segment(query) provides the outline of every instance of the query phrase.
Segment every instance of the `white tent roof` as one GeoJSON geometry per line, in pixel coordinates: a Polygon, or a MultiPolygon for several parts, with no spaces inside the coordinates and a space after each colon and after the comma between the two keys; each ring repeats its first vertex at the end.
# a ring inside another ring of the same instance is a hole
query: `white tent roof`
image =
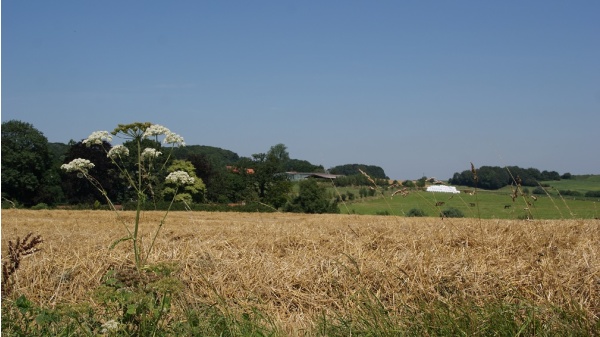
{"type": "Polygon", "coordinates": [[[453,194],[461,193],[453,186],[438,185],[435,185],[427,187],[427,191],[430,192],[435,192],[450,193],[455,193],[453,194]]]}

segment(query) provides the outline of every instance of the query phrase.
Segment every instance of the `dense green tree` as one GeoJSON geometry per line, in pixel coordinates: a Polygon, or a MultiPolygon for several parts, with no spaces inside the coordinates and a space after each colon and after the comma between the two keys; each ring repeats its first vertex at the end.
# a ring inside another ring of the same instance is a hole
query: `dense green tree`
{"type": "Polygon", "coordinates": [[[507,171],[499,167],[482,166],[477,172],[478,178],[478,187],[485,189],[495,190],[505,186],[509,183],[510,177],[507,171]]]}
{"type": "MultiPolygon", "coordinates": [[[[101,144],[93,144],[88,146],[81,141],[76,143],[72,143],[64,157],[63,163],[70,163],[73,159],[80,158],[90,160],[95,166],[90,170],[90,174],[97,180],[99,184],[107,193],[110,200],[114,203],[121,202],[124,195],[124,184],[122,179],[120,179],[120,173],[118,169],[107,156],[107,152],[112,148],[111,144],[105,141],[101,144]]],[[[96,187],[76,173],[72,173],[62,172],[62,186],[67,202],[71,204],[92,204],[97,201],[102,203],[106,203],[106,199],[96,187]]]]}
{"type": "Polygon", "coordinates": [[[285,210],[289,212],[304,213],[339,213],[340,211],[336,203],[327,197],[327,193],[325,188],[319,185],[315,179],[307,179],[299,182],[299,194],[291,201],[286,205],[285,210]]]}
{"type": "Polygon", "coordinates": [[[51,156],[49,152],[47,138],[31,124],[16,120],[2,122],[1,135],[1,177],[2,197],[14,201],[30,206],[40,202],[53,203],[56,197],[52,192],[52,185],[56,183],[56,177],[57,173],[53,171],[51,156]]]}
{"type": "Polygon", "coordinates": [[[343,165],[339,165],[329,169],[330,174],[353,175],[360,174],[360,169],[367,174],[373,179],[390,179],[385,174],[384,170],[379,166],[359,164],[347,164],[343,165]]]}
{"type": "Polygon", "coordinates": [[[474,176],[472,172],[470,170],[466,170],[459,173],[457,172],[453,174],[453,177],[448,180],[449,184],[456,185],[461,185],[475,187],[479,187],[478,183],[479,182],[474,180],[474,176]]]}
{"type": "Polygon", "coordinates": [[[557,181],[561,179],[561,177],[559,173],[555,171],[547,171],[545,170],[541,172],[541,178],[539,178],[543,181],[548,181],[553,180],[557,181]]]}
{"type": "Polygon", "coordinates": [[[290,159],[283,164],[284,168],[284,171],[289,172],[302,172],[321,173],[325,172],[323,165],[314,165],[309,162],[310,161],[295,159],[290,159]]]}
{"type": "Polygon", "coordinates": [[[180,159],[189,160],[193,156],[204,156],[213,163],[216,164],[225,166],[230,165],[236,162],[240,159],[239,155],[229,150],[227,150],[216,147],[201,145],[187,145],[184,147],[180,147],[173,149],[173,157],[176,159],[180,159]]]}
{"type": "Polygon", "coordinates": [[[542,180],[541,176],[541,172],[537,169],[533,168],[529,168],[525,169],[517,166],[507,166],[506,168],[494,167],[492,168],[498,172],[502,171],[506,171],[507,175],[505,185],[501,185],[499,188],[503,186],[513,184],[513,185],[530,186],[535,186],[539,183],[537,182],[542,180]]]}
{"type": "Polygon", "coordinates": [[[210,202],[223,203],[236,202],[240,200],[230,200],[228,195],[236,193],[232,190],[233,179],[239,178],[239,175],[235,175],[227,171],[226,165],[220,160],[203,153],[199,154],[192,154],[187,159],[194,166],[196,174],[204,183],[206,187],[205,195],[206,201],[210,202]]]}
{"type": "Polygon", "coordinates": [[[193,202],[204,202],[204,194],[206,187],[201,178],[196,175],[195,167],[190,161],[180,160],[174,160],[167,170],[169,173],[180,170],[188,173],[191,178],[194,178],[194,184],[185,185],[183,189],[176,190],[176,184],[172,183],[166,183],[163,192],[165,200],[169,201],[174,197],[176,201],[183,201],[187,203],[193,202]],[[175,192],[178,194],[174,196],[175,192]]]}
{"type": "Polygon", "coordinates": [[[560,175],[554,171],[545,171],[541,172],[535,168],[528,168],[526,169],[515,166],[500,167],[496,166],[481,166],[477,171],[478,181],[474,180],[473,172],[470,170],[466,170],[460,173],[454,173],[453,177],[449,179],[449,183],[455,185],[461,185],[475,187],[479,187],[485,189],[498,189],[508,185],[537,186],[539,181],[548,180],[560,180],[560,175]]]}
{"type": "Polygon", "coordinates": [[[283,165],[286,162],[290,160],[290,157],[287,148],[284,144],[280,143],[271,147],[269,151],[267,153],[268,156],[271,156],[276,160],[283,165]]]}
{"type": "Polygon", "coordinates": [[[287,197],[291,189],[291,183],[288,178],[281,170],[282,168],[280,159],[272,152],[266,153],[261,153],[252,155],[252,159],[240,162],[239,168],[248,183],[247,185],[255,194],[247,193],[247,198],[254,194],[260,202],[271,205],[275,208],[281,208],[287,201],[287,197]]]}
{"type": "Polygon", "coordinates": [[[416,181],[416,186],[421,188],[425,187],[427,179],[428,178],[424,176],[422,177],[416,181]]]}
{"type": "Polygon", "coordinates": [[[402,182],[402,186],[406,187],[411,188],[415,187],[415,183],[411,180],[406,180],[402,182]]]}
{"type": "Polygon", "coordinates": [[[374,188],[374,182],[377,187],[384,188],[389,187],[389,180],[385,179],[380,179],[376,178],[376,179],[369,180],[369,178],[362,174],[353,174],[355,175],[341,176],[336,178],[333,182],[336,186],[340,187],[351,186],[369,186],[370,188],[374,188]]]}
{"type": "Polygon", "coordinates": [[[52,143],[48,143],[48,148],[54,163],[61,164],[64,162],[64,159],[71,146],[76,142],[72,141],[68,144],[54,142],[52,143]]]}

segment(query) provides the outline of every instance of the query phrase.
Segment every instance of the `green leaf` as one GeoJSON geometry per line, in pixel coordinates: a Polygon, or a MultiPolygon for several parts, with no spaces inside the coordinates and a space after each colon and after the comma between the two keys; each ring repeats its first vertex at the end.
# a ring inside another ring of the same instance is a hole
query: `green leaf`
{"type": "Polygon", "coordinates": [[[37,324],[42,325],[53,323],[60,321],[60,318],[56,315],[52,313],[45,310],[40,313],[40,314],[36,316],[35,320],[37,324]]]}
{"type": "Polygon", "coordinates": [[[127,314],[132,315],[136,314],[138,306],[137,304],[128,304],[127,307],[127,314]]]}
{"type": "Polygon", "coordinates": [[[15,303],[17,307],[22,314],[28,311],[33,307],[32,302],[27,299],[24,295],[20,295],[22,296],[18,297],[15,303]]]}

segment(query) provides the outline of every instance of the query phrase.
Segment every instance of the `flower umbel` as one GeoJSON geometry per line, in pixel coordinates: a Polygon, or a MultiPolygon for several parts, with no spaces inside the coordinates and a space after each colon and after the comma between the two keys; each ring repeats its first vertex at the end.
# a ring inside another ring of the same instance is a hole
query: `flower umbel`
{"type": "Polygon", "coordinates": [[[85,173],[87,173],[89,169],[93,168],[95,165],[89,161],[90,160],[79,158],[73,159],[70,163],[61,165],[61,169],[65,170],[67,172],[79,171],[85,173]]]}
{"type": "Polygon", "coordinates": [[[194,184],[194,178],[190,177],[188,173],[184,171],[179,170],[177,171],[172,172],[164,179],[168,182],[172,182],[172,183],[184,185],[189,184],[194,184]]]}
{"type": "Polygon", "coordinates": [[[117,321],[113,320],[109,320],[101,325],[101,334],[105,334],[111,331],[114,331],[118,329],[119,325],[119,324],[117,321]]]}
{"type": "Polygon", "coordinates": [[[88,147],[94,144],[102,145],[103,141],[107,141],[108,142],[112,141],[112,135],[107,131],[94,131],[87,139],[83,140],[83,143],[87,145],[88,147]]]}
{"type": "Polygon", "coordinates": [[[166,135],[165,140],[164,138],[163,143],[168,144],[172,144],[176,145],[185,146],[185,143],[183,137],[175,133],[169,131],[166,135]]]}
{"type": "Polygon", "coordinates": [[[150,125],[145,131],[143,135],[143,137],[157,136],[161,135],[165,135],[172,132],[169,129],[161,125],[155,124],[150,125]]]}
{"type": "Polygon", "coordinates": [[[151,159],[156,158],[162,154],[162,152],[155,150],[157,149],[151,148],[147,148],[145,149],[144,149],[141,155],[142,159],[151,159]]]}
{"type": "Polygon", "coordinates": [[[107,155],[107,157],[112,158],[110,159],[115,159],[118,157],[128,156],[129,154],[129,149],[126,147],[122,145],[116,145],[110,149],[107,155]]]}

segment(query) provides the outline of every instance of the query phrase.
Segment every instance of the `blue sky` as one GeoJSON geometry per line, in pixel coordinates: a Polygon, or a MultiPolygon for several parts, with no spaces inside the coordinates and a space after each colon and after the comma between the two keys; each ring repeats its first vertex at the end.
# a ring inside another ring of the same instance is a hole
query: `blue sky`
{"type": "Polygon", "coordinates": [[[2,122],[14,119],[30,122],[52,142],[80,140],[97,130],[112,130],[118,124],[144,120],[164,125],[184,137],[189,145],[207,145],[229,149],[243,156],[268,151],[273,144],[284,143],[292,157],[328,167],[356,163],[382,166],[389,178],[451,177],[453,173],[470,169],[470,165],[515,165],[575,174],[600,173],[600,3],[596,1],[26,1],[4,0],[2,4],[2,122]]]}

